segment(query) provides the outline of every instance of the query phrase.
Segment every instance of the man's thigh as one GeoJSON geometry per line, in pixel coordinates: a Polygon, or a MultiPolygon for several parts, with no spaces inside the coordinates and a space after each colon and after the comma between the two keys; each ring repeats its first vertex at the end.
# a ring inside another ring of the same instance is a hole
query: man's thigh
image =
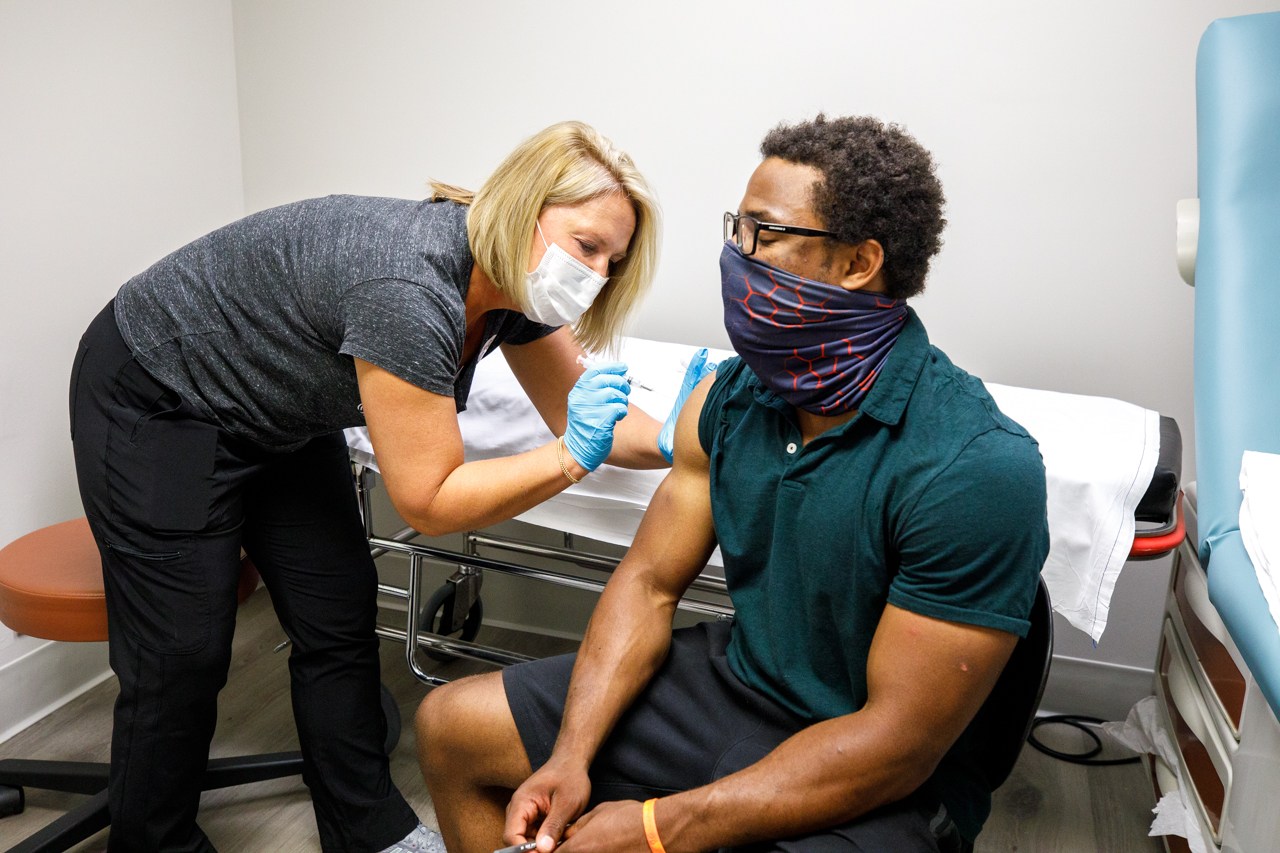
{"type": "Polygon", "coordinates": [[[531,775],[532,770],[508,703],[501,672],[493,672],[461,679],[433,689],[424,700],[417,713],[416,726],[420,756],[424,769],[437,768],[452,775],[460,768],[465,768],[469,780],[480,786],[515,789],[531,775]]]}
{"type": "MultiPolygon", "coordinates": [[[[707,623],[674,632],[667,660],[619,721],[591,764],[592,803],[624,799],[644,799],[699,787],[760,759],[802,726],[798,720],[745,688],[729,673],[724,655],[730,627],[724,623],[707,623]]],[[[539,768],[550,757],[562,716],[575,656],[569,655],[506,668],[503,673],[508,703],[533,769],[539,768]]]]}

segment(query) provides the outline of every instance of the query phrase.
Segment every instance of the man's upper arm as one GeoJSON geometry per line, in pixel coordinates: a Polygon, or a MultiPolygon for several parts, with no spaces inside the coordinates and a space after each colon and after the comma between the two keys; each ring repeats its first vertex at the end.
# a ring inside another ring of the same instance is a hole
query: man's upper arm
{"type": "Polygon", "coordinates": [[[1001,672],[1019,636],[1026,633],[1039,575],[1048,550],[1044,469],[1035,445],[1029,438],[994,429],[976,439],[929,484],[902,524],[897,545],[900,564],[891,585],[888,602],[874,637],[868,661],[868,712],[884,712],[929,773],[972,719],[1001,672]]]}
{"type": "Polygon", "coordinates": [[[650,503],[632,546],[618,571],[639,574],[654,593],[674,604],[703,569],[716,544],[710,497],[710,461],[699,440],[698,429],[700,416],[716,374],[705,376],[690,395],[679,415],[675,431],[672,469],[663,480],[650,503]]]}
{"type": "Polygon", "coordinates": [[[929,777],[938,763],[974,717],[997,680],[1018,639],[1016,635],[998,629],[939,620],[889,605],[885,608],[873,639],[867,665],[868,700],[859,715],[874,718],[888,741],[898,745],[909,791],[929,777]]]}
{"type": "Polygon", "coordinates": [[[913,506],[908,506],[893,535],[898,562],[888,596],[889,603],[916,613],[948,621],[985,626],[1025,636],[1041,570],[1049,551],[1045,470],[1036,445],[1029,437],[994,428],[974,438],[922,491],[913,506]]]}

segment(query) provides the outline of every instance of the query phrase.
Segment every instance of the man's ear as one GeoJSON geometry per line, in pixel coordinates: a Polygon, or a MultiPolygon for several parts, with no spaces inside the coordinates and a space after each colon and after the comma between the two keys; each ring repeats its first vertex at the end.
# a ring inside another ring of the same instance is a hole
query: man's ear
{"type": "Polygon", "coordinates": [[[839,285],[847,290],[861,290],[869,292],[885,292],[886,287],[882,270],[884,262],[884,250],[881,244],[872,238],[854,246],[844,247],[845,251],[841,253],[839,285]]]}

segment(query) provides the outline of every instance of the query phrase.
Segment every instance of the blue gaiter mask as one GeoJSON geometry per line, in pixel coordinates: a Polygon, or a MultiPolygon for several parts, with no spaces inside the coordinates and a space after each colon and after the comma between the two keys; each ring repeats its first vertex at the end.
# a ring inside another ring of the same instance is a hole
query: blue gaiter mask
{"type": "Polygon", "coordinates": [[[725,326],[735,351],[769,389],[794,406],[812,414],[831,416],[856,409],[862,402],[907,320],[906,301],[813,281],[745,256],[733,242],[727,240],[720,259],[725,326]]]}

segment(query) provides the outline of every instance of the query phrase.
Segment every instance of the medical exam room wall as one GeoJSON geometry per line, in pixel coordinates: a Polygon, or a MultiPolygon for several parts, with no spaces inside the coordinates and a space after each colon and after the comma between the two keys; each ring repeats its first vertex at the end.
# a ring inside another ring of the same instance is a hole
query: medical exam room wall
{"type": "MultiPolygon", "coordinates": [[[[0,547],[39,527],[83,515],[76,485],[68,426],[68,378],[79,335],[124,281],[176,247],[244,213],[230,2],[169,3],[135,2],[87,3],[2,0],[0,7],[0,269],[0,449],[5,463],[0,497],[0,547]]],[[[0,740],[107,674],[105,644],[61,644],[17,636],[0,625],[0,740]]]]}
{"type": "MultiPolygon", "coordinates": [[[[557,119],[589,121],[629,152],[658,189],[667,217],[659,278],[634,327],[634,334],[657,339],[726,346],[717,282],[722,211],[736,208],[764,132],[777,121],[864,112],[903,123],[935,154],[949,200],[946,246],[933,265],[928,292],[914,302],[936,343],[964,368],[993,382],[1121,398],[1175,417],[1183,430],[1186,480],[1193,479],[1192,363],[1193,293],[1178,277],[1174,260],[1176,200],[1196,196],[1194,61],[1199,36],[1214,18],[1277,9],[1277,2],[1061,1],[1038,2],[672,2],[310,3],[234,0],[246,206],[249,211],[335,191],[421,198],[428,176],[474,188],[520,139],[557,119]]],[[[1099,647],[1060,620],[1057,674],[1087,672],[1095,710],[1113,715],[1149,687],[1169,563],[1129,565],[1119,582],[1112,619],[1099,647]]],[[[1073,688],[1052,694],[1074,703],[1081,693],[1073,688]]]]}

